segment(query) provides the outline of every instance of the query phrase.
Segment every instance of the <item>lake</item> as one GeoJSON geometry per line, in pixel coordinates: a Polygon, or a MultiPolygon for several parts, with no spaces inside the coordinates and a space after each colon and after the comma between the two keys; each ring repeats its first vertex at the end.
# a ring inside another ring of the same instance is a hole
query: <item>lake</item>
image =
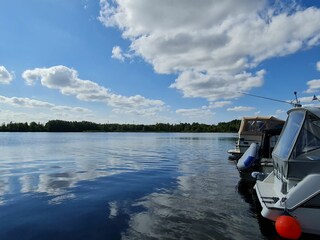
{"type": "Polygon", "coordinates": [[[1,152],[0,163],[0,239],[42,239],[199,239],[275,239],[275,232],[258,217],[250,189],[240,179],[234,163],[228,160],[227,150],[234,147],[237,134],[207,133],[0,133],[1,152]]]}

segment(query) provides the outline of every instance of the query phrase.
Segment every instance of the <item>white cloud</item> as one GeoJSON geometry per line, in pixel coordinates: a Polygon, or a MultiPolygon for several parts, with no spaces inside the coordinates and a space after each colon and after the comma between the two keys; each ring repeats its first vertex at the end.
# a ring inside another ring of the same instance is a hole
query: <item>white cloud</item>
{"type": "Polygon", "coordinates": [[[125,57],[124,57],[122,49],[118,46],[114,46],[112,50],[112,58],[117,59],[121,61],[124,61],[125,57]]]}
{"type": "Polygon", "coordinates": [[[240,112],[245,111],[251,111],[256,109],[253,107],[239,106],[238,106],[231,108],[227,108],[227,111],[234,111],[238,112],[242,111],[240,112]]]}
{"type": "Polygon", "coordinates": [[[320,96],[318,96],[315,94],[311,96],[302,97],[298,99],[301,104],[305,107],[319,107],[320,103],[320,96]]]}
{"type": "Polygon", "coordinates": [[[34,121],[39,122],[45,122],[45,121],[40,115],[40,114],[35,115],[22,112],[18,112],[9,110],[1,110],[0,118],[0,122],[2,123],[9,122],[13,120],[15,121],[13,122],[28,122],[31,120],[29,119],[34,119],[34,121]]]}
{"type": "Polygon", "coordinates": [[[22,108],[41,108],[51,110],[57,112],[61,112],[82,113],[91,113],[90,109],[79,107],[59,106],[58,106],[54,104],[43,101],[28,98],[10,97],[0,96],[0,103],[22,108]]]}
{"type": "Polygon", "coordinates": [[[197,117],[206,115],[207,116],[215,114],[213,113],[208,109],[198,108],[194,108],[192,109],[180,109],[176,110],[176,113],[180,114],[184,116],[193,117],[197,117]]]}
{"type": "Polygon", "coordinates": [[[315,80],[311,80],[307,82],[308,88],[305,92],[308,93],[314,93],[320,90],[320,80],[318,79],[313,79],[315,80]]]}
{"type": "Polygon", "coordinates": [[[207,107],[210,108],[221,108],[231,104],[233,102],[229,101],[218,101],[216,102],[210,102],[209,106],[207,107]]]}
{"type": "Polygon", "coordinates": [[[241,0],[237,1],[229,0],[222,1],[218,0],[193,0],[177,1],[165,0],[161,1],[151,0],[100,0],[101,9],[99,19],[106,26],[118,27],[123,32],[123,37],[131,41],[130,50],[152,65],[157,73],[173,73],[178,74],[176,81],[170,86],[181,91],[185,97],[202,97],[212,101],[218,99],[234,98],[239,96],[238,91],[245,91],[262,86],[265,70],[253,70],[263,61],[270,58],[291,54],[303,49],[312,47],[320,43],[320,10],[316,8],[303,9],[293,1],[286,2],[276,1],[271,7],[268,0],[241,0]]]}
{"type": "Polygon", "coordinates": [[[192,122],[199,122],[203,123],[212,124],[214,115],[215,115],[215,112],[213,112],[207,107],[205,106],[200,108],[182,109],[178,109],[174,112],[176,112],[176,114],[183,116],[183,121],[192,122]]]}
{"type": "Polygon", "coordinates": [[[47,102],[35,100],[36,99],[25,98],[11,97],[11,98],[3,96],[0,96],[0,103],[6,104],[18,107],[35,108],[53,108],[54,106],[55,105],[47,102]]]}
{"type": "Polygon", "coordinates": [[[132,59],[134,56],[135,55],[127,52],[123,52],[123,51],[120,46],[114,46],[112,50],[112,56],[111,56],[112,58],[117,59],[123,62],[126,59],[132,59]]]}
{"type": "Polygon", "coordinates": [[[13,74],[10,73],[4,66],[0,66],[0,84],[10,84],[14,77],[13,74]]]}
{"type": "Polygon", "coordinates": [[[0,101],[2,109],[0,109],[1,112],[0,117],[0,122],[8,122],[12,121],[17,122],[30,122],[32,121],[45,123],[46,122],[53,119],[60,119],[74,121],[75,117],[77,121],[88,120],[96,120],[97,116],[90,110],[86,108],[78,107],[60,106],[50,103],[29,98],[7,97],[0,95],[0,101]],[[16,107],[14,109],[10,108],[10,106],[16,107]]]}
{"type": "Polygon", "coordinates": [[[279,110],[276,110],[276,115],[279,115],[285,113],[285,111],[281,109],[277,109],[279,110]]]}
{"type": "Polygon", "coordinates": [[[319,72],[320,70],[320,62],[319,60],[316,64],[316,68],[319,72]]]}
{"type": "Polygon", "coordinates": [[[80,107],[76,107],[62,106],[56,106],[51,108],[53,109],[51,110],[58,112],[70,112],[82,114],[85,113],[91,113],[91,111],[89,109],[80,107]]]}
{"type": "Polygon", "coordinates": [[[142,114],[146,114],[152,112],[158,112],[164,110],[164,103],[160,100],[147,99],[142,96],[138,95],[128,97],[112,93],[107,88],[103,87],[92,81],[80,79],[76,70],[63,66],[55,66],[48,68],[38,68],[31,70],[26,70],[22,75],[28,85],[32,85],[39,79],[42,85],[52,89],[58,89],[62,94],[74,96],[78,99],[84,101],[103,102],[113,107],[118,111],[122,111],[126,112],[131,111],[131,113],[142,114]]]}
{"type": "MultiPolygon", "coordinates": [[[[75,70],[59,65],[61,66],[56,66],[49,68],[36,68],[32,70],[27,70],[23,72],[22,76],[25,80],[28,85],[33,85],[36,81],[40,80],[42,84],[43,85],[49,88],[56,89],[62,89],[64,88],[80,86],[81,82],[78,81],[77,73],[75,70]]],[[[89,88],[91,87],[89,86],[85,86],[89,88]]],[[[82,86],[86,84],[84,83],[82,86]]]]}
{"type": "Polygon", "coordinates": [[[33,121],[43,123],[45,123],[50,120],[55,119],[60,119],[70,121],[74,121],[76,117],[77,121],[86,121],[90,120],[94,121],[98,120],[96,115],[79,113],[72,111],[46,111],[46,109],[43,109],[43,111],[39,111],[39,109],[29,109],[23,108],[25,109],[18,109],[10,110],[6,109],[4,110],[0,110],[1,114],[0,115],[0,121],[1,123],[5,122],[7,123],[11,121],[16,122],[29,122],[33,121]]]}
{"type": "Polygon", "coordinates": [[[286,112],[288,111],[285,111],[287,110],[277,109],[273,115],[275,117],[281,119],[286,120],[287,116],[286,112]]]}
{"type": "Polygon", "coordinates": [[[210,75],[192,71],[186,71],[180,74],[175,83],[170,86],[172,88],[180,89],[185,97],[204,97],[211,101],[214,101],[221,98],[229,99],[241,96],[240,92],[244,92],[248,91],[254,87],[260,87],[263,83],[263,77],[265,73],[265,70],[261,70],[254,75],[245,72],[234,75],[223,73],[212,76],[210,75]]]}

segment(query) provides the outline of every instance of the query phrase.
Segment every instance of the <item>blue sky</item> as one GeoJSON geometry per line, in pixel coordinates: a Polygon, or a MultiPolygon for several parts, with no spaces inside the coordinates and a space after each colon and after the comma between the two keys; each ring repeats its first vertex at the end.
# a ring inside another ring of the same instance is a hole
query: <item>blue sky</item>
{"type": "Polygon", "coordinates": [[[288,101],[294,100],[294,90],[303,105],[318,105],[317,101],[311,101],[313,95],[318,96],[320,89],[320,1],[313,1],[219,0],[158,1],[154,0],[27,0],[0,0],[0,122],[45,122],[52,119],[79,121],[85,120],[102,123],[136,123],[151,124],[159,122],[171,123],[188,122],[198,122],[212,124],[252,115],[272,115],[284,119],[290,105],[239,94],[243,92],[288,101]]]}

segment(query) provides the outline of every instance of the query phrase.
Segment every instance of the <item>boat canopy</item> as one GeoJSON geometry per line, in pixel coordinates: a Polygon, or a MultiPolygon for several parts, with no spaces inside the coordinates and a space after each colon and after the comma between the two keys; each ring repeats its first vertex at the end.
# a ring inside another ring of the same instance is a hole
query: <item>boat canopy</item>
{"type": "Polygon", "coordinates": [[[239,130],[238,134],[244,134],[261,135],[263,130],[268,129],[282,128],[283,124],[284,126],[284,121],[280,119],[276,118],[272,116],[268,117],[258,116],[254,117],[243,117],[239,130]]]}
{"type": "Polygon", "coordinates": [[[320,110],[317,108],[294,108],[288,112],[288,118],[284,127],[284,128],[272,154],[275,165],[275,170],[280,171],[283,176],[287,178],[297,179],[298,180],[311,173],[320,173],[320,110]]]}

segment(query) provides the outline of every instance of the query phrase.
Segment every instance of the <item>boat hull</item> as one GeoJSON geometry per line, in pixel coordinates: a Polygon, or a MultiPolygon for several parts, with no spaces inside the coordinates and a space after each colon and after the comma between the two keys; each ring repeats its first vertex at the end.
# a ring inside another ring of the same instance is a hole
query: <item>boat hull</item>
{"type": "Polygon", "coordinates": [[[296,218],[301,226],[302,232],[312,234],[320,235],[320,223],[319,219],[320,213],[320,207],[318,204],[312,205],[308,204],[313,197],[318,195],[320,190],[318,186],[316,186],[320,179],[320,175],[314,175],[307,178],[295,186],[291,192],[284,194],[280,191],[282,182],[272,173],[263,181],[257,181],[254,187],[261,206],[262,208],[261,215],[269,220],[274,221],[286,211],[292,216],[296,218]],[[312,192],[310,186],[314,186],[319,191],[312,192]]]}

